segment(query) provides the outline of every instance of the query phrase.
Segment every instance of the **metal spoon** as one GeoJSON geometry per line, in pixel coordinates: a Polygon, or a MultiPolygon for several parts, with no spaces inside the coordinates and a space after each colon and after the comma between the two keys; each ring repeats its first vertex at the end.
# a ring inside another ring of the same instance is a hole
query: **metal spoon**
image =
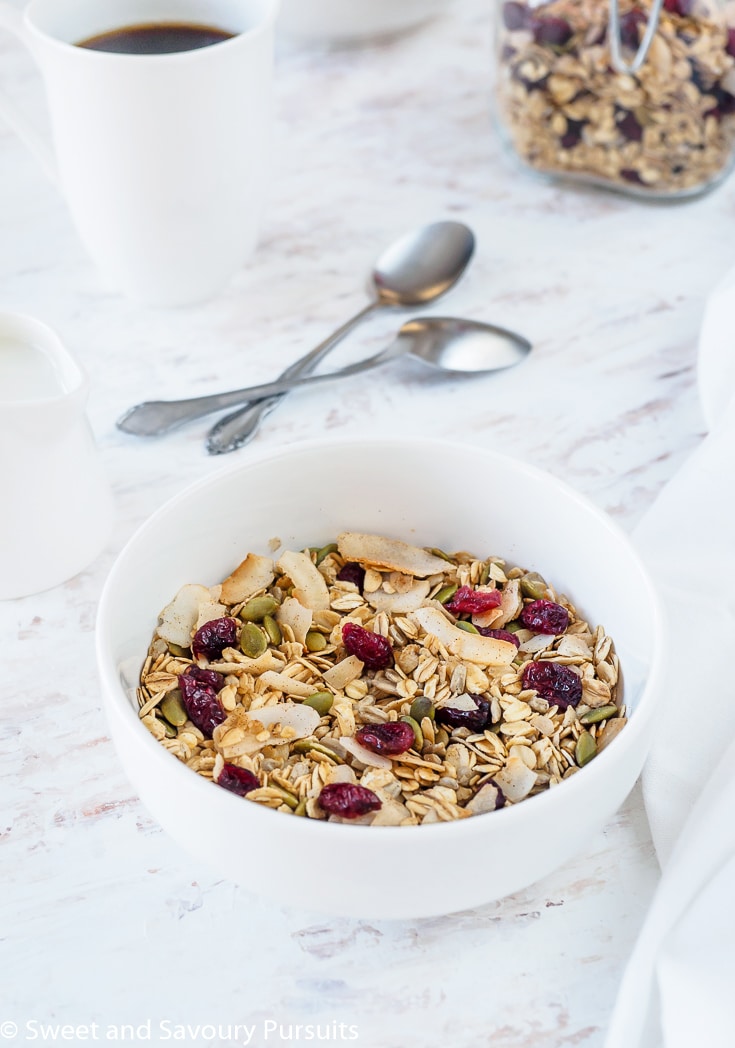
{"type": "MultiPolygon", "coordinates": [[[[379,257],[372,274],[374,300],[319,345],[286,369],[280,377],[285,379],[310,373],[327,354],[360,322],[376,310],[387,307],[403,308],[425,304],[434,300],[454,285],[466,269],[474,253],[475,239],[471,230],[464,224],[452,221],[443,221],[429,225],[402,237],[379,257]]],[[[141,403],[128,410],[117,422],[118,429],[141,437],[161,435],[186,422],[252,399],[245,390],[177,401],[154,401],[141,403]]],[[[283,394],[269,397],[241,412],[243,443],[253,436],[265,415],[276,406],[283,394]]]]}
{"type": "MultiPolygon", "coordinates": [[[[375,355],[335,371],[310,377],[295,377],[253,387],[246,391],[252,397],[283,394],[288,391],[366,372],[407,355],[444,374],[466,375],[487,373],[513,366],[521,362],[531,350],[531,343],[519,334],[493,325],[457,318],[429,317],[410,320],[402,326],[395,339],[387,348],[375,355]]],[[[210,432],[206,448],[210,454],[224,454],[235,450],[246,442],[239,424],[239,412],[221,419],[210,432]]]]}

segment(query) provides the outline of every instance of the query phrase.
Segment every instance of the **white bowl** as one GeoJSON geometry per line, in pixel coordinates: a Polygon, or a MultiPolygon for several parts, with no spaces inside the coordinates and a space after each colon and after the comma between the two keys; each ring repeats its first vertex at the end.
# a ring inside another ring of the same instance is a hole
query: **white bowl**
{"type": "Polygon", "coordinates": [[[395,34],[412,28],[428,20],[446,7],[451,0],[282,0],[278,28],[287,35],[305,39],[346,42],[395,34]]]}
{"type": "Polygon", "coordinates": [[[402,918],[435,915],[472,907],[517,891],[549,873],[585,846],[622,803],[641,770],[652,732],[661,668],[661,625],[657,601],[646,573],[627,537],[599,510],[551,476],[497,453],[446,442],[399,439],[382,441],[310,442],[249,459],[190,487],[154,514],[123,550],[105,585],[97,623],[98,660],[112,735],[126,772],[155,819],[187,850],[245,888],[280,902],[353,917],[402,918]],[[278,536],[286,549],[325,544],[342,530],[372,531],[419,544],[500,556],[543,574],[595,624],[602,623],[616,643],[625,680],[625,700],[632,712],[626,729],[582,771],[552,789],[509,808],[456,822],[410,827],[354,826],[289,817],[233,795],[190,771],[156,741],[138,719],[134,688],[160,610],[185,582],[216,584],[251,550],[266,555],[270,538],[278,536]]]}

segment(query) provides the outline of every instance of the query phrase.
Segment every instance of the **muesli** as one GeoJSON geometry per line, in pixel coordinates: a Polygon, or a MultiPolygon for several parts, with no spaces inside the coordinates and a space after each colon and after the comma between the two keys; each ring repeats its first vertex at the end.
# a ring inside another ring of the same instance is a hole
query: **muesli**
{"type": "Polygon", "coordinates": [[[496,810],[542,792],[577,772],[614,738],[627,721],[618,691],[618,659],[611,639],[600,625],[592,628],[572,604],[541,577],[494,556],[485,558],[421,548],[381,536],[346,532],[325,547],[283,551],[276,559],[252,553],[219,585],[186,584],[163,610],[142,671],[138,697],[142,721],[163,746],[198,774],[251,801],[285,812],[314,819],[394,826],[449,821],[496,810]]]}
{"type": "MultiPolygon", "coordinates": [[[[732,6],[719,5],[716,0],[665,0],[649,53],[638,72],[632,75],[613,69],[609,36],[609,3],[592,0],[506,0],[500,6],[497,82],[498,113],[519,156],[537,170],[613,185],[641,195],[668,196],[685,195],[713,184],[730,169],[735,145],[735,24],[732,6]]],[[[630,62],[640,46],[651,14],[651,0],[621,0],[620,35],[624,57],[630,62]]]]}

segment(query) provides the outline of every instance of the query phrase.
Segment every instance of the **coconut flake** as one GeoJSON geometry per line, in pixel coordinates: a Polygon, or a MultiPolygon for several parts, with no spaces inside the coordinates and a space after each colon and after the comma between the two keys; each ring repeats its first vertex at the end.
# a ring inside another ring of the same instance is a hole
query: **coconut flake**
{"type": "Polygon", "coordinates": [[[285,599],[275,615],[279,625],[288,625],[293,632],[295,640],[300,644],[305,645],[307,631],[311,629],[313,618],[312,610],[303,606],[294,596],[285,599]]]}
{"type": "Polygon", "coordinates": [[[299,681],[283,673],[276,672],[268,670],[262,673],[260,679],[266,686],[286,694],[294,695],[298,697],[305,698],[314,694],[318,689],[316,686],[299,681]]]}
{"type": "Polygon", "coordinates": [[[303,606],[313,611],[329,609],[330,605],[328,588],[324,578],[309,556],[303,552],[287,551],[282,554],[276,565],[279,570],[290,578],[293,584],[293,594],[303,606]]]}
{"type": "Polygon", "coordinates": [[[350,655],[323,673],[323,679],[329,686],[335,690],[343,690],[347,685],[361,676],[365,664],[355,656],[350,655]]]}
{"type": "Polygon", "coordinates": [[[478,704],[474,697],[467,693],[456,695],[451,695],[441,702],[436,704],[438,708],[449,708],[461,711],[470,711],[475,712],[478,708],[478,704]]]}
{"type": "Polygon", "coordinates": [[[321,718],[318,712],[308,705],[290,703],[286,702],[266,707],[252,712],[252,718],[267,728],[279,725],[294,732],[291,738],[296,739],[309,737],[318,728],[321,718]]]}
{"type": "Polygon", "coordinates": [[[502,769],[493,776],[494,780],[501,789],[505,798],[513,803],[526,798],[535,785],[537,777],[535,772],[528,768],[520,757],[510,756],[502,769]]]}
{"type": "Polygon", "coordinates": [[[447,566],[446,562],[423,549],[400,541],[369,534],[345,532],[337,536],[338,553],[346,560],[418,577],[424,577],[444,572],[447,566]]]}
{"type": "Polygon", "coordinates": [[[392,763],[388,758],[373,752],[363,746],[352,737],[346,736],[341,736],[339,741],[343,748],[354,757],[362,763],[370,767],[378,768],[388,770],[392,769],[392,763]]]}
{"type": "Polygon", "coordinates": [[[476,815],[495,811],[498,807],[498,799],[502,792],[497,786],[492,783],[486,783],[466,804],[466,809],[476,815]]]}
{"type": "Polygon", "coordinates": [[[200,605],[196,626],[196,631],[208,622],[228,616],[228,609],[222,604],[210,600],[200,605]]]}
{"type": "Polygon", "coordinates": [[[246,712],[238,707],[224,722],[215,728],[213,738],[217,751],[227,760],[253,755],[267,746],[293,742],[298,739],[310,737],[319,725],[320,719],[318,712],[308,706],[285,702],[246,712]]]}
{"type": "Polygon", "coordinates": [[[194,584],[189,584],[182,587],[171,602],[163,609],[160,615],[160,622],[155,632],[164,640],[184,648],[190,646],[199,614],[200,606],[211,601],[211,594],[209,589],[203,586],[194,584]]]}
{"type": "MultiPolygon", "coordinates": [[[[256,658],[249,658],[238,652],[236,661],[239,669],[245,669],[249,674],[256,675],[260,675],[267,671],[277,671],[281,668],[283,664],[282,660],[278,659],[271,649],[267,649],[264,653],[256,658]]],[[[224,655],[228,649],[225,649],[224,655]]]]}
{"type": "Polygon", "coordinates": [[[391,614],[405,614],[417,610],[428,596],[431,588],[430,583],[425,580],[416,580],[411,587],[403,592],[397,591],[389,593],[382,589],[366,594],[367,601],[376,611],[391,614]]]}
{"type": "Polygon", "coordinates": [[[494,628],[502,628],[509,622],[517,618],[523,608],[523,603],[519,579],[511,579],[502,587],[501,596],[500,614],[496,619],[494,623],[494,628]]]}
{"type": "Polygon", "coordinates": [[[413,617],[427,634],[433,635],[446,647],[448,652],[464,660],[482,665],[507,665],[511,663],[518,652],[513,643],[469,633],[452,624],[438,607],[424,606],[414,612],[413,617]]]}
{"type": "Polygon", "coordinates": [[[273,559],[250,553],[221,585],[220,600],[226,604],[233,605],[244,601],[248,599],[259,591],[268,588],[275,578],[273,559]]]}
{"type": "Polygon", "coordinates": [[[397,826],[402,824],[405,820],[410,818],[411,814],[408,808],[400,802],[394,799],[381,797],[382,806],[379,810],[375,812],[371,825],[376,826],[397,826]]]}
{"type": "Polygon", "coordinates": [[[534,654],[544,650],[552,644],[555,639],[554,635],[536,634],[521,643],[518,650],[523,653],[530,654],[534,654]]]}

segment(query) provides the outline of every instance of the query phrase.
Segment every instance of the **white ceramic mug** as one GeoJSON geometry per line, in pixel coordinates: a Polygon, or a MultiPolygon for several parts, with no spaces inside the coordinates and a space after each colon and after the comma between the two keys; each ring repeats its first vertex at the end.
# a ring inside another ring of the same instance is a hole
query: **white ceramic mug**
{"type": "Polygon", "coordinates": [[[54,331],[34,318],[14,313],[0,313],[0,579],[0,599],[11,599],[47,590],[73,577],[95,558],[108,538],[112,517],[112,500],[85,413],[88,380],[54,331]]]}
{"type": "Polygon", "coordinates": [[[30,50],[44,78],[54,140],[52,152],[8,98],[0,98],[0,112],[48,167],[55,171],[82,240],[111,285],[137,300],[158,305],[178,305],[207,299],[217,292],[247,259],[255,247],[269,171],[274,22],[279,0],[85,0],[33,0],[23,13],[0,0],[0,25],[14,32],[30,50]],[[93,36],[125,27],[159,21],[207,24],[235,34],[222,43],[172,54],[138,55],[104,52],[73,46],[93,36]]]}

